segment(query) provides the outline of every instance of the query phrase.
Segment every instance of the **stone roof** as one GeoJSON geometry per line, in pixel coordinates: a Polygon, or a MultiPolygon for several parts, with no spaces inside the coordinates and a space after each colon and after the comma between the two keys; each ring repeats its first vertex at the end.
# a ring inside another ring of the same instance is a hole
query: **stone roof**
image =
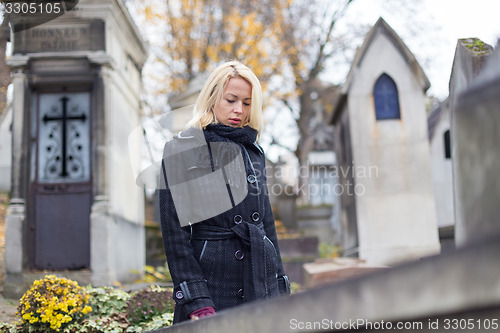
{"type": "Polygon", "coordinates": [[[381,16],[368,33],[361,47],[357,51],[344,87],[345,91],[349,89],[353,74],[354,69],[358,67],[362,61],[367,51],[378,34],[385,34],[399,51],[412,70],[417,79],[421,85],[425,93],[430,87],[430,82],[413,54],[399,36],[381,16]]]}
{"type": "Polygon", "coordinates": [[[377,35],[382,34],[386,35],[403,57],[411,69],[424,92],[430,88],[430,82],[426,75],[413,54],[399,36],[381,16],[367,34],[361,47],[357,50],[344,86],[342,90],[342,96],[338,101],[334,108],[334,113],[332,119],[332,123],[336,122],[345,103],[349,89],[356,72],[356,70],[360,65],[367,51],[375,39],[377,35]]]}

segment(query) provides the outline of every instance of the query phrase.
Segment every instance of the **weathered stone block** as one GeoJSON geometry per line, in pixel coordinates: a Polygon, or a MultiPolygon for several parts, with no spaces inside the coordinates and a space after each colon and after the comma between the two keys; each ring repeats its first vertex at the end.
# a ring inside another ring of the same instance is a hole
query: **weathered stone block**
{"type": "Polygon", "coordinates": [[[465,91],[458,99],[454,113],[453,129],[454,143],[454,172],[456,207],[458,215],[455,238],[458,246],[479,240],[483,237],[495,233],[500,233],[500,225],[497,220],[500,215],[500,181],[498,175],[500,168],[500,155],[498,151],[500,144],[500,111],[500,54],[498,50],[491,58],[484,68],[484,75],[480,75],[471,85],[469,90],[465,91]]]}
{"type": "Polygon", "coordinates": [[[361,275],[388,267],[384,266],[378,266],[368,265],[366,261],[354,258],[334,258],[332,259],[319,259],[311,263],[306,263],[303,265],[304,273],[304,287],[308,288],[315,287],[361,275]]]}

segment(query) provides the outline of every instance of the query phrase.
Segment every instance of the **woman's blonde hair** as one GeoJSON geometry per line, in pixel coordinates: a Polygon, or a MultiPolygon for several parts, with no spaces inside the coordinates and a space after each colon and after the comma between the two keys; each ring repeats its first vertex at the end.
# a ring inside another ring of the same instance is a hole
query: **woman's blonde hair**
{"type": "Polygon", "coordinates": [[[193,118],[189,121],[188,126],[203,129],[208,125],[214,123],[218,123],[213,110],[215,106],[222,98],[223,92],[231,78],[239,77],[250,83],[252,87],[251,104],[249,116],[243,126],[249,125],[259,133],[262,128],[262,89],[259,81],[255,74],[246,66],[238,61],[229,61],[218,66],[210,75],[198,97],[193,112],[193,118]]]}

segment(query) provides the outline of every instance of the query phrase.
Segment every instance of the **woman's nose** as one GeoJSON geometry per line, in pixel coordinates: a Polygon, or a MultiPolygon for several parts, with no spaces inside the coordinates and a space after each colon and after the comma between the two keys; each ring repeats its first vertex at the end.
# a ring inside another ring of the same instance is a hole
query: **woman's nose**
{"type": "Polygon", "coordinates": [[[236,102],[236,104],[234,108],[234,112],[237,113],[242,113],[242,102],[236,102]]]}

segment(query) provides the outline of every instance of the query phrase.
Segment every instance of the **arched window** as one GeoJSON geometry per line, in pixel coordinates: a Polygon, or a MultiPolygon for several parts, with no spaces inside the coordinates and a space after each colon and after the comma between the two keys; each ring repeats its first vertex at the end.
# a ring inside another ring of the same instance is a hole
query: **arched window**
{"type": "Polygon", "coordinates": [[[400,119],[400,111],[399,104],[398,91],[395,83],[391,77],[384,73],[377,80],[375,84],[373,92],[375,105],[376,117],[377,120],[388,119],[400,119]]]}

